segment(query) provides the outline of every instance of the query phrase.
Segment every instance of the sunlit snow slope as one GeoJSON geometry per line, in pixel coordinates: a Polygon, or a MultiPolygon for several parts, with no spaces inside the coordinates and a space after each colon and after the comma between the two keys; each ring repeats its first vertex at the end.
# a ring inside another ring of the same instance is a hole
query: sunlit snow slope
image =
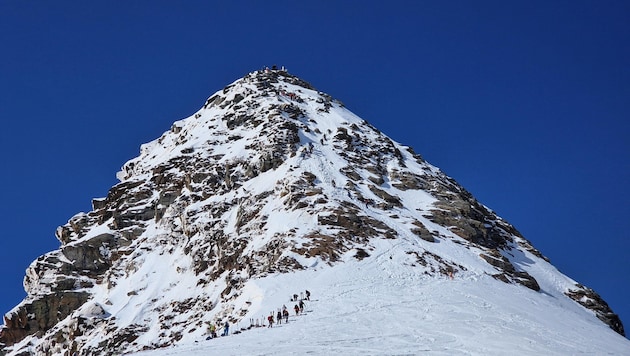
{"type": "MultiPolygon", "coordinates": [[[[547,292],[536,292],[520,286],[504,284],[488,276],[465,272],[454,279],[427,277],[406,262],[400,247],[394,242],[385,243],[378,249],[383,252],[373,258],[359,262],[347,255],[348,262],[331,268],[313,269],[301,272],[272,276],[252,282],[250,300],[261,300],[259,311],[260,318],[284,304],[291,308],[295,303],[289,302],[289,294],[306,289],[313,292],[312,302],[306,302],[306,315],[295,316],[292,312],[289,323],[271,328],[253,328],[239,334],[206,341],[201,338],[178,347],[138,354],[155,356],[204,355],[306,355],[423,355],[628,355],[630,351],[628,340],[613,332],[596,318],[552,288],[547,292]]],[[[539,272],[551,275],[558,274],[550,265],[542,265],[539,272]]],[[[249,326],[242,321],[239,326],[249,326]]]]}

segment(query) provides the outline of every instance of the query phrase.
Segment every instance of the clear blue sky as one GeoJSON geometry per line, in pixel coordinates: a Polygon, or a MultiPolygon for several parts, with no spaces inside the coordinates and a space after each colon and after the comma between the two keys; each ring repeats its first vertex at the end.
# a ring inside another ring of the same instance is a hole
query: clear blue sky
{"type": "Polygon", "coordinates": [[[630,330],[629,192],[630,172],[630,1],[199,1],[79,1],[31,2],[8,0],[0,2],[0,94],[1,140],[0,269],[2,273],[1,313],[8,311],[23,298],[22,280],[26,266],[38,256],[59,246],[53,231],[77,212],[90,210],[91,198],[104,196],[116,182],[115,174],[124,162],[138,155],[140,145],[158,137],[175,121],[193,114],[212,93],[253,70],[272,64],[285,65],[292,72],[345,103],[348,108],[394,139],[413,148],[468,189],[476,197],[514,225],[564,273],[599,292],[630,330]]]}

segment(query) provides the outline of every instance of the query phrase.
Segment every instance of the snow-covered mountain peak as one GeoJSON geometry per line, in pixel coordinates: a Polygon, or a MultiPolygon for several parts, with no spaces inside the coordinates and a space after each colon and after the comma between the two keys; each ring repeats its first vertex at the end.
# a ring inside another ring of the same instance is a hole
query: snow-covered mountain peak
{"type": "Polygon", "coordinates": [[[340,103],[333,101],[330,96],[317,91],[304,81],[284,71],[261,71],[251,73],[212,95],[198,112],[186,119],[175,122],[170,131],[166,132],[158,139],[141,146],[141,153],[139,157],[127,163],[118,175],[121,180],[148,173],[155,167],[181,156],[199,156],[205,158],[212,156],[222,156],[217,162],[224,162],[257,156],[259,160],[264,160],[264,156],[282,145],[291,145],[301,142],[297,131],[303,131],[308,137],[303,136],[306,140],[321,139],[321,130],[328,131],[347,125],[362,123],[360,119],[348,111],[340,108],[340,103]],[[338,109],[330,115],[330,110],[333,106],[338,109]]]}
{"type": "MultiPolygon", "coordinates": [[[[33,349],[36,354],[78,353],[88,355],[121,353],[196,342],[205,338],[207,325],[227,321],[247,326],[294,289],[279,290],[274,280],[305,278],[302,288],[317,276],[357,270],[351,278],[373,282],[392,277],[422,283],[446,278],[484,286],[507,283],[512,291],[525,290],[558,300],[558,309],[571,305],[572,317],[602,321],[623,335],[622,322],[596,293],[563,275],[512,226],[483,205],[456,182],[408,148],[397,143],[345,108],[343,104],[282,69],[252,72],[212,95],[194,115],[174,123],[160,138],[141,146],[140,155],[126,163],[117,175],[120,181],[104,198],[94,199],[92,212],[77,214],[55,232],[61,247],[40,257],[30,265],[24,283],[28,298],[6,314],[0,341],[11,355],[33,349]]],[[[345,294],[344,283],[337,281],[331,290],[345,294]]]]}

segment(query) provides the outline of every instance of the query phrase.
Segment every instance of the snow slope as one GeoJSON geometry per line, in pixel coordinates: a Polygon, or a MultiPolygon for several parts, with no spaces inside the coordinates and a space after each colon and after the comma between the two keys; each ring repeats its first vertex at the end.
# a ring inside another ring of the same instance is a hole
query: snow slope
{"type": "MultiPolygon", "coordinates": [[[[473,273],[463,273],[452,279],[427,277],[416,268],[405,263],[395,243],[390,243],[380,255],[359,262],[347,256],[347,262],[331,268],[313,268],[306,271],[276,275],[252,281],[250,298],[260,303],[258,310],[261,318],[285,304],[291,309],[290,294],[307,289],[313,293],[311,302],[307,302],[305,315],[296,316],[292,313],[288,324],[266,328],[252,328],[241,333],[206,341],[202,338],[168,349],[142,352],[135,355],[167,356],[215,354],[220,355],[333,355],[415,355],[420,354],[445,355],[630,355],[630,342],[610,329],[585,309],[552,290],[536,292],[522,286],[502,283],[486,275],[473,273]]],[[[551,274],[558,273],[548,264],[542,269],[551,274]]],[[[249,323],[241,322],[238,327],[248,327],[249,323]]]]}

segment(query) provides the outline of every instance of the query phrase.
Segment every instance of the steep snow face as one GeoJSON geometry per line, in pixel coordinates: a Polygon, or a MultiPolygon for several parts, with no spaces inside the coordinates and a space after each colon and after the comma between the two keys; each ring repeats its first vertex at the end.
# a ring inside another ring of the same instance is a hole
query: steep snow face
{"type": "MultiPolygon", "coordinates": [[[[484,289],[474,293],[476,301],[498,291],[507,301],[525,294],[530,301],[544,300],[545,306],[530,315],[518,307],[506,322],[523,319],[526,326],[545,325],[570,338],[562,323],[539,321],[546,313],[562,314],[569,304],[574,322],[591,325],[596,316],[622,335],[622,323],[597,294],[558,272],[517,230],[474,199],[467,191],[411,150],[395,142],[343,107],[341,103],[285,71],[253,72],[211,96],[197,114],[177,122],[157,140],[142,145],[140,156],[126,163],[117,175],[121,182],[112,188],[105,198],[93,200],[93,212],[77,214],[56,231],[62,247],[39,258],[28,269],[24,284],[29,296],[6,315],[0,340],[9,354],[32,351],[39,354],[74,353],[89,355],[120,353],[191,343],[205,338],[208,324],[226,321],[246,326],[294,290],[271,287],[283,279],[292,284],[333,275],[336,285],[319,284],[320,291],[330,288],[330,307],[342,302],[338,295],[353,295],[357,279],[365,282],[365,288],[384,291],[382,284],[399,289],[408,298],[418,291],[418,284],[450,289],[454,284],[438,283],[451,276],[467,290],[484,289]],[[382,283],[393,275],[401,282],[382,283]]],[[[471,308],[473,315],[483,315],[485,306],[469,300],[468,293],[456,293],[451,302],[471,308]]],[[[491,328],[486,317],[466,322],[470,329],[491,328]]],[[[508,304],[499,305],[499,320],[510,314],[508,304]]],[[[534,336],[510,329],[514,338],[534,336]]],[[[437,313],[432,320],[442,317],[456,317],[460,314],[437,313]]],[[[596,333],[615,334],[600,325],[596,333]]]]}

